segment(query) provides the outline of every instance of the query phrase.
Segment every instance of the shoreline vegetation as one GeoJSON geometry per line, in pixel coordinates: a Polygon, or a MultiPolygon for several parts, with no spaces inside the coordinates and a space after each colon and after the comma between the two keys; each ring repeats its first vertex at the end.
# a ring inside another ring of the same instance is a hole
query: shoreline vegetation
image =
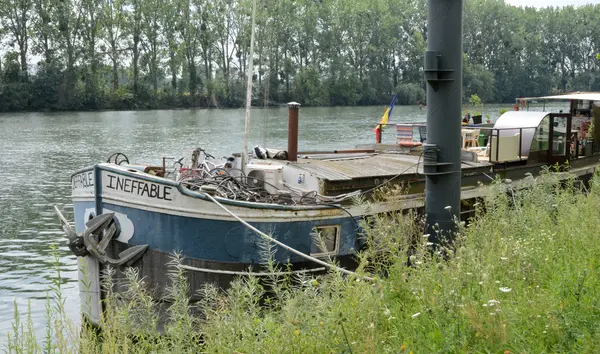
{"type": "MultiPolygon", "coordinates": [[[[115,294],[110,279],[102,284],[108,293],[102,333],[87,327],[75,328],[66,317],[59,272],[48,295],[46,338],[36,338],[30,318],[20,318],[17,306],[7,349],[11,353],[194,353],[199,352],[218,353],[446,353],[450,352],[497,353],[593,352],[600,338],[600,279],[596,276],[600,268],[599,215],[596,206],[600,204],[600,176],[594,176],[587,187],[572,178],[562,182],[548,170],[532,181],[531,188],[515,191],[500,180],[493,184],[489,195],[477,205],[477,212],[467,225],[459,221],[454,243],[434,247],[422,233],[423,219],[413,214],[378,216],[364,232],[368,247],[357,255],[359,261],[358,274],[377,277],[373,282],[333,272],[322,276],[291,278],[273,275],[262,279],[247,276],[234,281],[226,294],[211,286],[200,289],[189,289],[181,260],[175,255],[169,268],[172,285],[163,297],[172,304],[163,314],[169,319],[162,336],[157,331],[156,305],[133,267],[127,271],[128,285],[126,293],[115,294]],[[191,290],[201,292],[203,301],[188,303],[191,290]]],[[[266,270],[277,270],[272,261],[275,248],[269,244],[262,244],[266,270]]],[[[378,194],[380,198],[393,198],[397,191],[388,191],[378,194]]]]}
{"type": "MultiPolygon", "coordinates": [[[[425,0],[258,0],[255,29],[256,37],[254,57],[249,59],[251,1],[213,0],[62,0],[57,2],[44,0],[0,0],[0,41],[4,46],[0,56],[0,111],[80,111],[224,107],[237,108],[245,105],[247,63],[253,59],[253,106],[273,106],[296,100],[304,106],[349,106],[386,105],[395,93],[400,105],[425,102],[423,59],[427,41],[427,6],[425,0]]],[[[513,7],[502,0],[465,0],[464,16],[463,102],[476,92],[483,102],[512,103],[515,97],[541,96],[558,92],[600,90],[600,4],[554,8],[513,7]]]]}

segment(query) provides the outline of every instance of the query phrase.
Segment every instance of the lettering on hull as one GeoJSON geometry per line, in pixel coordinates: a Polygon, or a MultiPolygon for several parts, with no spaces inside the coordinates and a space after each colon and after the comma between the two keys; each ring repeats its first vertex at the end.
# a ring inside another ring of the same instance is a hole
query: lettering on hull
{"type": "Polygon", "coordinates": [[[107,174],[108,179],[105,186],[107,188],[139,196],[169,201],[172,201],[172,187],[130,178],[107,174]]]}
{"type": "Polygon", "coordinates": [[[77,174],[72,177],[72,190],[79,189],[91,188],[94,187],[94,172],[92,171],[86,171],[81,173],[77,174]]]}

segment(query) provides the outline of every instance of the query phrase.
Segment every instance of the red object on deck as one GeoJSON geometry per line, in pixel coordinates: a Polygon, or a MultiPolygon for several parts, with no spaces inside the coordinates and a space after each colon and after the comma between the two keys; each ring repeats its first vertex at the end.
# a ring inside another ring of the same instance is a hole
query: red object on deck
{"type": "Polygon", "coordinates": [[[420,142],[401,141],[400,141],[398,144],[399,146],[404,147],[413,147],[422,146],[422,143],[420,142]]]}

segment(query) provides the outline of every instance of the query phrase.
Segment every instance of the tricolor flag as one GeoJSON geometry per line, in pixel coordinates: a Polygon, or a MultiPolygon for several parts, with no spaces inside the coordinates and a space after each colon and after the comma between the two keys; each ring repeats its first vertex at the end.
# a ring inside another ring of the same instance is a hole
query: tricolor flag
{"type": "Polygon", "coordinates": [[[396,99],[396,95],[395,95],[390,105],[386,109],[380,121],[376,127],[375,126],[374,130],[376,133],[376,137],[377,143],[381,143],[381,130],[382,132],[384,126],[388,124],[389,118],[393,110],[396,99]]]}

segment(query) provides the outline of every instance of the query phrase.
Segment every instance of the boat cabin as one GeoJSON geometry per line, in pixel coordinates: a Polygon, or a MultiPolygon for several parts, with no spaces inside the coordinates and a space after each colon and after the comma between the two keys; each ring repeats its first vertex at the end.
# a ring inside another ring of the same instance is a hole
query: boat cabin
{"type": "Polygon", "coordinates": [[[575,92],[559,95],[524,98],[517,99],[517,109],[525,109],[523,113],[534,114],[541,117],[531,144],[532,148],[529,155],[530,163],[562,163],[594,155],[600,152],[600,133],[596,128],[600,123],[600,92],[575,92]],[[559,110],[559,112],[546,112],[547,101],[561,101],[568,102],[569,106],[568,111],[559,110]],[[533,112],[530,106],[531,102],[542,102],[542,112],[533,112]]]}
{"type": "MultiPolygon", "coordinates": [[[[551,96],[522,98],[518,99],[513,111],[509,111],[501,115],[494,124],[475,124],[462,127],[462,149],[477,154],[478,161],[486,161],[498,168],[516,165],[560,164],[600,153],[600,131],[593,128],[600,125],[600,93],[588,92],[578,92],[568,94],[551,96]],[[569,105],[568,112],[547,112],[545,103],[540,111],[530,110],[530,102],[547,102],[551,100],[567,101],[569,105]]],[[[397,141],[400,146],[418,145],[426,141],[426,124],[421,123],[413,124],[397,124],[397,141]]]]}

